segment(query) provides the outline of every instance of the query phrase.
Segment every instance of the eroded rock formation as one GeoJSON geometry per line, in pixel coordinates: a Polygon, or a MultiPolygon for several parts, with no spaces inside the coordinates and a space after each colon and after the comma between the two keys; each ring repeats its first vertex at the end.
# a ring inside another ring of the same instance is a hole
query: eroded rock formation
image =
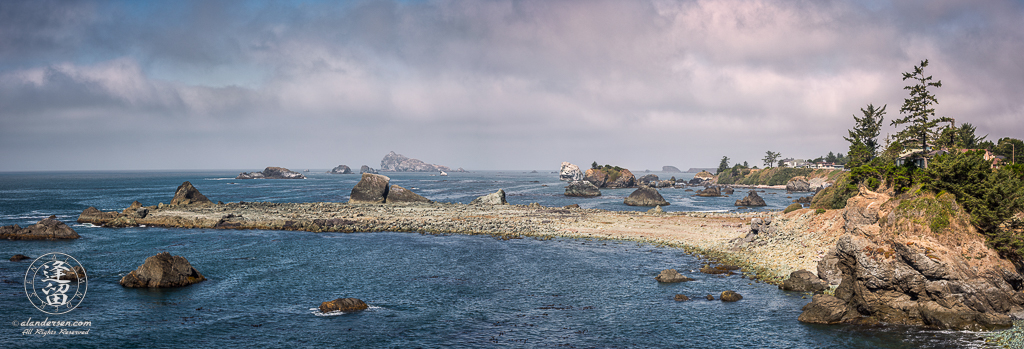
{"type": "Polygon", "coordinates": [[[244,172],[239,174],[235,179],[306,179],[306,177],[300,173],[281,167],[268,167],[260,172],[244,172]]]}
{"type": "Polygon", "coordinates": [[[183,256],[172,256],[167,252],[162,252],[146,259],[144,263],[135,270],[126,275],[120,280],[120,284],[125,287],[138,288],[161,288],[186,286],[206,280],[183,256]]]}
{"type": "Polygon", "coordinates": [[[559,179],[565,181],[582,181],[585,175],[581,171],[578,166],[575,165],[568,162],[562,162],[559,174],[559,179]]]}
{"type": "Polygon", "coordinates": [[[570,182],[567,186],[565,190],[565,196],[579,197],[594,197],[602,195],[600,191],[592,182],[581,180],[570,182]]]}
{"type": "Polygon", "coordinates": [[[49,217],[41,220],[37,223],[24,228],[17,225],[13,225],[0,227],[0,239],[17,240],[46,240],[69,239],[76,239],[80,237],[73,229],[56,219],[56,216],[52,215],[49,217]]]}
{"type": "Polygon", "coordinates": [[[646,186],[641,186],[632,193],[624,200],[624,204],[631,206],[666,206],[671,204],[665,200],[657,190],[657,189],[646,186]]]}

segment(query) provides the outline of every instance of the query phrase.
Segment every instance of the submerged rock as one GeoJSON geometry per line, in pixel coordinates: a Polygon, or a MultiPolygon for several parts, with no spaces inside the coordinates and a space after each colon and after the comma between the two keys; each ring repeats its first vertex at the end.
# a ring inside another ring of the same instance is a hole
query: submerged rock
{"type": "Polygon", "coordinates": [[[188,181],[181,184],[177,189],[169,205],[180,205],[203,204],[213,203],[209,199],[202,194],[188,181]]]}
{"type": "Polygon", "coordinates": [[[624,204],[631,206],[666,206],[671,204],[665,200],[656,189],[646,186],[641,186],[632,193],[624,200],[624,204]]]}
{"type": "Polygon", "coordinates": [[[503,189],[499,189],[497,192],[482,196],[475,199],[470,203],[473,205],[508,205],[508,202],[506,200],[506,195],[503,189]]]}
{"type": "Polygon", "coordinates": [[[676,283],[680,282],[693,281],[694,279],[685,276],[681,274],[675,269],[668,269],[660,272],[655,278],[658,282],[667,283],[676,283]]]}
{"type": "Polygon", "coordinates": [[[56,219],[56,216],[52,215],[49,217],[41,220],[37,223],[24,228],[17,225],[13,225],[0,227],[0,239],[17,240],[46,240],[69,239],[76,239],[80,237],[73,229],[56,219]]]}
{"type": "Polygon", "coordinates": [[[281,167],[267,167],[261,172],[253,172],[249,173],[245,172],[239,174],[235,179],[306,179],[306,177],[300,173],[281,167]]]}
{"type": "Polygon", "coordinates": [[[748,196],[736,201],[735,206],[767,206],[764,200],[757,194],[756,190],[751,190],[748,195],[748,196]]]}
{"type": "Polygon", "coordinates": [[[397,185],[391,185],[390,190],[387,192],[386,203],[414,203],[418,202],[427,203],[431,202],[431,201],[407,189],[397,185]]]}
{"type": "Polygon", "coordinates": [[[333,174],[353,174],[352,169],[345,165],[338,165],[330,171],[326,173],[333,174]]]}
{"type": "Polygon", "coordinates": [[[588,181],[581,180],[577,180],[569,183],[565,190],[565,196],[578,197],[593,197],[600,196],[601,193],[597,186],[592,183],[588,181]]]}
{"type": "Polygon", "coordinates": [[[368,309],[368,305],[361,300],[354,298],[339,298],[332,301],[322,302],[319,307],[320,313],[337,312],[337,311],[344,312],[353,312],[368,309]]]}
{"type": "Polygon", "coordinates": [[[120,280],[120,284],[125,287],[136,288],[161,288],[186,286],[206,280],[183,256],[172,256],[167,252],[163,252],[146,259],[144,263],[135,270],[126,275],[120,280]]]}
{"type": "Polygon", "coordinates": [[[385,203],[388,196],[390,178],[386,176],[376,174],[364,173],[360,181],[352,189],[349,200],[349,204],[376,204],[385,203]]]}
{"type": "Polygon", "coordinates": [[[575,165],[568,162],[562,162],[559,174],[559,179],[565,181],[582,181],[585,175],[581,171],[578,166],[575,165]]]}

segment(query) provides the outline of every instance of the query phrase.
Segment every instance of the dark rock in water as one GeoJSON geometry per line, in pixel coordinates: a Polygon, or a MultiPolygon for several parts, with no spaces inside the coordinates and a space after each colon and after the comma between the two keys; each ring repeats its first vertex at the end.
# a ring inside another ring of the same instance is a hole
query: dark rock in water
{"type": "Polygon", "coordinates": [[[705,296],[705,300],[706,299],[710,301],[713,301],[714,300],[714,296],[710,294],[709,294],[705,296]]]}
{"type": "Polygon", "coordinates": [[[389,184],[390,178],[386,176],[375,174],[363,173],[360,181],[353,188],[350,195],[349,204],[376,204],[385,203],[389,193],[389,184]]]}
{"type": "Polygon", "coordinates": [[[672,187],[676,184],[675,180],[661,180],[663,181],[658,181],[654,186],[658,188],[661,188],[672,187]]]}
{"type": "Polygon", "coordinates": [[[58,280],[78,281],[78,280],[87,278],[87,274],[82,266],[74,266],[69,270],[58,278],[58,280]]]}
{"type": "Polygon", "coordinates": [[[565,196],[578,197],[594,197],[602,195],[597,186],[588,181],[580,180],[578,181],[573,181],[569,183],[565,190],[565,196]]]}
{"type": "Polygon", "coordinates": [[[454,172],[463,173],[467,173],[469,172],[464,169],[460,167],[453,171],[454,172]]]}
{"type": "Polygon", "coordinates": [[[805,197],[801,197],[794,200],[792,202],[796,203],[805,204],[810,204],[812,199],[812,197],[811,196],[807,196],[805,197]]]}
{"type": "Polygon", "coordinates": [[[847,315],[848,310],[845,302],[831,295],[817,294],[813,296],[812,301],[802,308],[803,312],[798,318],[798,321],[807,323],[830,324],[837,324],[843,322],[843,318],[847,315]]]}
{"type": "Polygon", "coordinates": [[[618,172],[620,173],[619,177],[610,183],[605,183],[606,187],[611,188],[631,188],[636,186],[636,179],[634,175],[627,169],[622,169],[618,172]]]}
{"type": "Polygon", "coordinates": [[[31,257],[24,255],[20,254],[16,254],[9,259],[9,261],[14,262],[16,262],[27,259],[31,259],[31,257]]]}
{"type": "Polygon", "coordinates": [[[407,189],[397,185],[391,185],[390,189],[387,194],[385,202],[388,203],[409,203],[420,202],[429,203],[431,201],[407,189]]]}
{"type": "Polygon", "coordinates": [[[178,187],[169,205],[181,205],[204,204],[213,204],[210,200],[198,191],[190,182],[186,181],[178,187]]]}
{"type": "Polygon", "coordinates": [[[566,181],[580,181],[584,179],[584,175],[581,171],[578,166],[575,165],[568,162],[562,162],[559,174],[559,179],[566,181]]]}
{"type": "Polygon", "coordinates": [[[565,206],[562,208],[569,209],[578,209],[581,207],[577,204],[572,204],[570,205],[565,206]]]}
{"type": "Polygon", "coordinates": [[[138,288],[156,288],[177,287],[186,286],[206,280],[184,257],[178,256],[172,256],[167,252],[163,252],[146,259],[144,263],[135,270],[126,275],[120,280],[120,284],[125,287],[138,288]]]}
{"type": "Polygon", "coordinates": [[[470,203],[473,205],[508,205],[508,202],[506,200],[506,195],[502,188],[497,191],[497,192],[482,196],[475,199],[470,203]]]}
{"type": "Polygon", "coordinates": [[[69,239],[76,239],[80,237],[73,229],[56,219],[56,216],[51,215],[50,217],[41,220],[37,223],[24,228],[17,225],[13,225],[0,227],[0,239],[17,240],[46,240],[69,239]]]}
{"type": "Polygon", "coordinates": [[[677,301],[689,301],[690,299],[690,298],[682,294],[677,294],[674,296],[674,300],[677,301]]]}
{"type": "Polygon", "coordinates": [[[663,166],[662,170],[663,172],[672,173],[681,173],[681,172],[677,167],[673,166],[663,166]]]}
{"type": "Polygon", "coordinates": [[[285,168],[277,167],[267,167],[261,172],[254,172],[248,173],[244,172],[239,174],[235,179],[306,179],[306,177],[300,173],[285,168]]]}
{"type": "Polygon", "coordinates": [[[667,283],[676,283],[680,282],[693,281],[694,279],[685,276],[681,274],[675,269],[668,269],[660,272],[655,278],[658,282],[667,283]]]}
{"type": "Polygon", "coordinates": [[[700,272],[707,274],[730,274],[732,270],[736,270],[740,268],[733,266],[714,266],[714,267],[706,265],[699,269],[700,272]]]}
{"type": "Polygon", "coordinates": [[[721,194],[726,195],[730,195],[734,194],[734,189],[730,187],[726,187],[721,189],[721,194]]]}
{"type": "Polygon", "coordinates": [[[360,174],[368,173],[372,174],[376,174],[379,172],[378,171],[366,165],[362,165],[360,169],[360,174]]]}
{"type": "Polygon", "coordinates": [[[708,187],[703,190],[699,191],[695,194],[696,196],[705,197],[718,197],[722,196],[721,192],[719,187],[715,186],[710,186],[712,187],[708,187]]]}
{"type": "Polygon", "coordinates": [[[346,165],[339,165],[333,169],[330,171],[326,173],[333,174],[351,174],[353,173],[351,169],[346,165]]]}
{"type": "Polygon", "coordinates": [[[665,206],[670,205],[660,194],[657,189],[646,186],[641,186],[632,193],[624,200],[624,204],[631,206],[665,206]]]}
{"type": "Polygon", "coordinates": [[[320,313],[337,312],[337,311],[344,312],[353,312],[368,309],[368,305],[361,300],[354,298],[339,298],[335,300],[327,302],[322,302],[318,309],[322,312],[320,313]]]}
{"type": "Polygon", "coordinates": [[[659,177],[656,175],[652,174],[648,174],[641,177],[636,181],[637,185],[639,185],[644,186],[642,185],[651,186],[656,186],[657,182],[659,181],[659,177]]]}
{"type": "Polygon", "coordinates": [[[826,284],[813,273],[806,270],[799,270],[791,273],[789,278],[785,280],[779,288],[786,291],[811,292],[816,292],[824,290],[826,288],[826,284]]]}
{"type": "Polygon", "coordinates": [[[440,165],[428,164],[420,160],[409,158],[393,151],[392,151],[381,160],[380,171],[385,172],[447,172],[452,170],[449,167],[440,165]]]}
{"type": "Polygon", "coordinates": [[[739,294],[733,291],[726,290],[728,291],[723,291],[720,296],[721,301],[726,302],[735,302],[741,300],[743,297],[739,294]]]}
{"type": "Polygon", "coordinates": [[[78,223],[88,223],[99,226],[106,222],[114,219],[120,215],[116,212],[104,212],[100,211],[94,207],[88,207],[82,212],[77,220],[78,223]]]}
{"type": "Polygon", "coordinates": [[[595,169],[588,169],[585,174],[584,179],[590,182],[599,188],[603,187],[607,183],[608,175],[602,171],[595,169]]]}
{"type": "Polygon", "coordinates": [[[748,195],[748,196],[742,199],[736,201],[735,206],[767,206],[764,200],[759,196],[755,190],[751,190],[748,195]]]}
{"type": "Polygon", "coordinates": [[[805,176],[796,176],[789,180],[786,185],[786,189],[788,193],[797,192],[807,192],[812,191],[810,187],[810,183],[805,176]]]}

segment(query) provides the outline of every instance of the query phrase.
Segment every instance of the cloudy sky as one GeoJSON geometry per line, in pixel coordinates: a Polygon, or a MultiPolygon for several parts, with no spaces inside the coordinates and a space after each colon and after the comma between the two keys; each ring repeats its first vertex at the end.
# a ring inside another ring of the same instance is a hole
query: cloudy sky
{"type": "Polygon", "coordinates": [[[937,91],[937,114],[973,124],[991,139],[1024,136],[1024,6],[1021,1],[736,1],[614,0],[610,1],[506,0],[234,2],[205,0],[158,2],[1,1],[0,11],[0,171],[135,169],[260,169],[264,167],[329,168],[340,164],[377,166],[390,150],[428,162],[480,170],[519,169],[557,170],[561,161],[613,163],[635,170],[716,166],[722,155],[757,166],[768,149],[787,157],[812,158],[832,151],[847,152],[843,136],[853,124],[852,115],[868,104],[888,105],[886,123],[897,117],[906,92],[901,74],[925,58],[931,62],[926,72],[944,83],[937,91]]]}

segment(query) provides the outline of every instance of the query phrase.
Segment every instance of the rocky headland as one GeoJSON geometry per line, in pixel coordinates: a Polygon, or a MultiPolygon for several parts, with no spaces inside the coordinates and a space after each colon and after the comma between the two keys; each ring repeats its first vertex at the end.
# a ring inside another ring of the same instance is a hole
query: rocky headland
{"type": "Polygon", "coordinates": [[[440,165],[429,164],[417,159],[410,158],[392,151],[389,154],[385,155],[380,164],[380,172],[447,172],[452,170],[449,167],[440,165]]]}
{"type": "Polygon", "coordinates": [[[663,166],[662,168],[662,172],[671,173],[682,173],[682,171],[681,170],[674,166],[663,166]]]}
{"type": "Polygon", "coordinates": [[[244,172],[239,174],[235,179],[306,179],[306,177],[300,173],[281,167],[268,167],[260,172],[244,172]]]}

